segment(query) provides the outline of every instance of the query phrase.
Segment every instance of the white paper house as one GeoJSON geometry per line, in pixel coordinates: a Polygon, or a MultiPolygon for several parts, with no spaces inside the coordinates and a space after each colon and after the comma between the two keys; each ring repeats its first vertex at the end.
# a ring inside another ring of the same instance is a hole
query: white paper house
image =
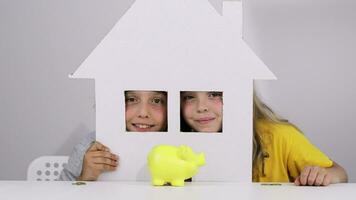
{"type": "Polygon", "coordinates": [[[276,79],[273,74],[245,43],[242,39],[242,2],[234,1],[223,2],[222,13],[217,12],[208,0],[137,0],[71,77],[95,79],[96,105],[96,124],[97,140],[110,147],[112,151],[120,155],[120,168],[115,172],[102,175],[101,180],[149,180],[150,178],[146,164],[146,157],[151,148],[156,144],[188,145],[198,152],[204,152],[206,156],[206,165],[202,167],[194,179],[200,181],[234,181],[251,182],[252,169],[252,119],[253,79],[276,79]],[[196,133],[180,133],[180,91],[223,91],[224,104],[223,109],[223,133],[218,134],[196,133]],[[124,94],[125,90],[155,90],[168,92],[168,132],[142,133],[127,133],[125,127],[125,103],[124,94]]]}

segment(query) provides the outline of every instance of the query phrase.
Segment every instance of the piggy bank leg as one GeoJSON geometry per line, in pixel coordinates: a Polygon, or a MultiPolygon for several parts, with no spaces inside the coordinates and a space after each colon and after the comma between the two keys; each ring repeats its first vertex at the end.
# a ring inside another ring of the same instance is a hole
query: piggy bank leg
{"type": "Polygon", "coordinates": [[[152,178],[152,185],[157,186],[161,186],[165,184],[165,181],[161,179],[157,178],[152,178]]]}
{"type": "Polygon", "coordinates": [[[171,183],[172,186],[184,186],[184,179],[175,179],[177,180],[173,180],[171,183]]]}

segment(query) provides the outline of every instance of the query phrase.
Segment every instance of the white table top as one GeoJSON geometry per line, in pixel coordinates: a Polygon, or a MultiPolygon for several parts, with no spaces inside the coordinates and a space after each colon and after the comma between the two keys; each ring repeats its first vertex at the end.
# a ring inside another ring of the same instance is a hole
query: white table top
{"type": "Polygon", "coordinates": [[[259,200],[264,199],[278,200],[279,199],[288,200],[321,199],[325,200],[346,199],[356,199],[356,184],[337,184],[324,187],[298,187],[291,184],[283,184],[280,186],[264,186],[258,183],[238,183],[216,182],[199,182],[187,183],[185,187],[173,187],[169,186],[159,187],[153,187],[147,182],[86,182],[86,185],[73,185],[72,182],[41,182],[19,181],[0,181],[0,200],[14,199],[35,200],[47,199],[66,199],[107,200],[134,199],[177,200],[202,199],[207,200],[232,199],[236,200],[253,199],[259,200]]]}

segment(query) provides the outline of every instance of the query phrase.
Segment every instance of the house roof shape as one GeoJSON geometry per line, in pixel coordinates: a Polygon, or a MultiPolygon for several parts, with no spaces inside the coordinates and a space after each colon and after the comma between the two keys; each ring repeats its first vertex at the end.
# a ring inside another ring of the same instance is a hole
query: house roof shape
{"type": "MultiPolygon", "coordinates": [[[[238,77],[252,79],[275,79],[274,75],[242,39],[242,3],[238,1],[224,1],[221,14],[206,0],[136,0],[129,9],[79,67],[70,77],[75,78],[116,79],[131,79],[135,77],[143,82],[147,82],[160,84],[164,81],[182,82],[182,80],[198,80],[202,82],[214,79],[218,82],[225,80],[233,80],[238,77]],[[158,79],[151,77],[159,77],[158,79]]],[[[219,5],[219,0],[213,0],[219,5]]]]}

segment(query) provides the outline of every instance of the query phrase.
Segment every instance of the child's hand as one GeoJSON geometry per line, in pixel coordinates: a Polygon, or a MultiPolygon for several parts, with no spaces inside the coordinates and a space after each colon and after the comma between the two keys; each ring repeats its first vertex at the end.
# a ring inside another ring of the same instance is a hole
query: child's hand
{"type": "Polygon", "coordinates": [[[302,171],[299,177],[297,177],[294,183],[298,186],[303,186],[307,185],[312,186],[325,186],[329,185],[332,181],[332,173],[329,172],[327,168],[320,167],[316,166],[306,166],[302,171]]]}
{"type": "Polygon", "coordinates": [[[82,172],[78,180],[85,181],[93,181],[97,180],[100,174],[106,171],[115,171],[118,165],[118,156],[110,152],[109,148],[105,146],[98,142],[94,142],[90,148],[88,150],[84,156],[83,163],[82,172]]]}

